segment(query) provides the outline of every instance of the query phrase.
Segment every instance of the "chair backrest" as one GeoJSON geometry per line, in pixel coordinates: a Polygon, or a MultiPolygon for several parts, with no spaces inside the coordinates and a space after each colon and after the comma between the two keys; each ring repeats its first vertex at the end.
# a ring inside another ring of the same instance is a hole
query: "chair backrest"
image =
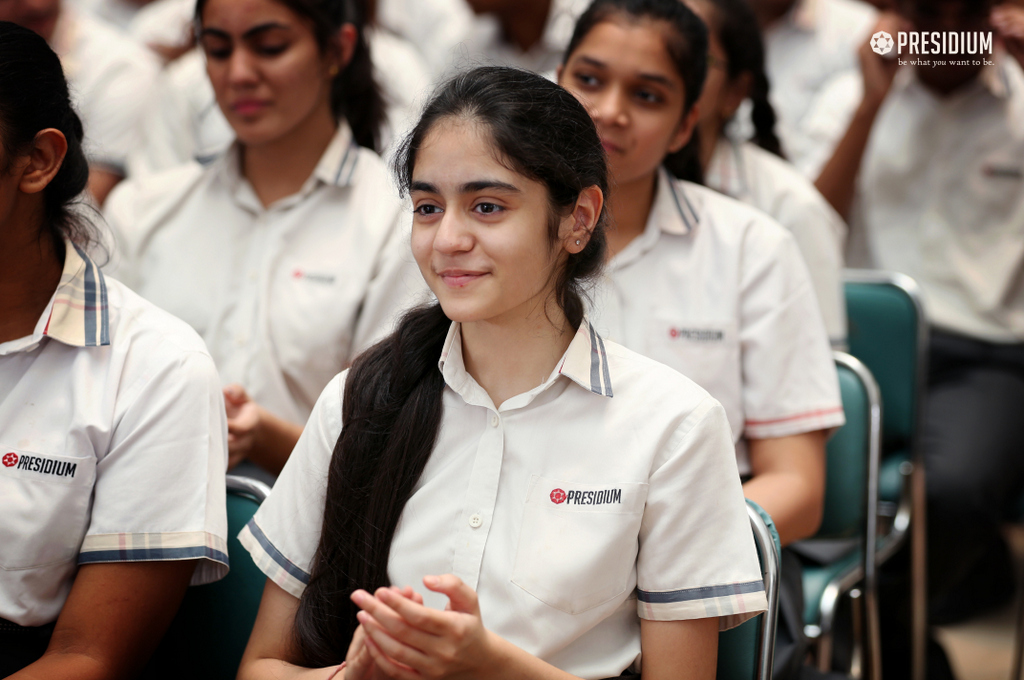
{"type": "Polygon", "coordinates": [[[716,676],[717,680],[770,680],[774,657],[774,648],[779,598],[779,578],[781,567],[781,548],[779,536],[771,518],[761,507],[748,499],[747,508],[761,564],[768,604],[767,612],[757,616],[730,630],[720,633],[716,676]]]}
{"type": "Polygon", "coordinates": [[[265,575],[254,564],[248,552],[238,541],[237,535],[253,515],[269,491],[269,487],[256,480],[228,475],[227,480],[228,543],[230,570],[226,577],[214,583],[189,588],[178,612],[142,677],[149,679],[162,678],[203,677],[207,680],[233,680],[256,618],[265,582],[265,575]]]}
{"type": "Polygon", "coordinates": [[[913,279],[903,274],[868,270],[845,270],[844,275],[845,296],[849,325],[849,353],[862,361],[871,371],[878,383],[885,409],[882,431],[884,453],[913,446],[920,419],[920,397],[923,393],[927,358],[928,330],[919,287],[913,279]]]}
{"type": "Polygon", "coordinates": [[[876,497],[878,481],[878,464],[880,452],[882,409],[879,387],[868,368],[856,358],[843,352],[833,352],[846,422],[832,436],[827,444],[826,487],[823,520],[815,538],[849,538],[864,535],[869,505],[869,496],[876,497]]]}

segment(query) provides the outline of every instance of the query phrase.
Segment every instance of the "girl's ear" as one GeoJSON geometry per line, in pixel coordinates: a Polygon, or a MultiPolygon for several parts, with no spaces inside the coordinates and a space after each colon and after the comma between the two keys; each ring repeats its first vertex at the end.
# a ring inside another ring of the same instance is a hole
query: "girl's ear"
{"type": "Polygon", "coordinates": [[[65,136],[60,131],[53,128],[47,128],[39,131],[35,136],[28,161],[23,167],[18,187],[23,193],[30,194],[42,192],[57,174],[63,162],[68,146],[65,136]]]}
{"type": "Polygon", "coordinates": [[[696,102],[681,120],[668,146],[668,153],[674,153],[680,150],[690,141],[699,120],[699,106],[696,102]]]}
{"type": "Polygon", "coordinates": [[[600,217],[604,202],[603,192],[597,185],[586,188],[581,192],[573,211],[562,220],[561,229],[561,239],[563,247],[568,253],[573,254],[581,252],[587,245],[600,217]]]}
{"type": "Polygon", "coordinates": [[[358,31],[354,24],[345,23],[338,29],[333,38],[330,52],[328,56],[328,73],[332,78],[347,67],[353,56],[358,38],[358,31]]]}

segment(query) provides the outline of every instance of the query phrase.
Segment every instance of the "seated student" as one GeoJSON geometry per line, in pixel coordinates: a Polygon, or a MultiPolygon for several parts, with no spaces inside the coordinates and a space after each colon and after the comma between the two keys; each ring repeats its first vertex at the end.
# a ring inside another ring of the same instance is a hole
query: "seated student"
{"type": "MultiPolygon", "coordinates": [[[[157,82],[142,125],[143,140],[128,157],[129,169],[133,177],[144,176],[193,161],[206,165],[222,154],[235,138],[234,132],[218,106],[214,89],[207,74],[205,59],[201,49],[191,49],[167,65],[157,82]]],[[[385,30],[376,28],[371,15],[364,24],[353,17],[350,22],[363,26],[363,35],[369,52],[375,78],[380,84],[385,103],[383,125],[374,149],[386,150],[394,139],[411,128],[429,88],[430,78],[422,59],[410,43],[385,30]]],[[[196,3],[192,1],[175,5],[186,13],[176,19],[182,26],[192,26],[196,3]]],[[[294,4],[308,8],[316,5],[309,0],[295,0],[294,4]]],[[[372,7],[372,3],[363,0],[353,5],[364,13],[364,6],[372,7]]],[[[175,20],[161,17],[162,23],[174,25],[175,20]]],[[[164,9],[155,3],[152,11],[164,9]]]]}
{"type": "Polygon", "coordinates": [[[426,58],[436,77],[466,66],[476,66],[486,63],[519,67],[541,74],[551,74],[557,66],[576,19],[588,3],[584,0],[383,0],[381,10],[382,23],[412,42],[426,58]]]}
{"type": "Polygon", "coordinates": [[[877,96],[876,112],[864,130],[851,125],[844,142],[848,148],[845,182],[855,186],[850,216],[851,238],[864,246],[858,263],[906,273],[919,283],[930,328],[928,386],[922,447],[927,473],[930,614],[937,620],[954,620],[1010,600],[1014,571],[999,526],[1024,489],[1024,458],[1020,454],[1024,400],[1024,61],[1024,9],[958,0],[910,0],[899,8],[914,31],[972,33],[995,31],[996,52],[972,55],[942,54],[919,57],[928,64],[901,67],[870,52],[864,56],[876,67],[865,70],[865,98],[877,96]]]}
{"type": "MultiPolygon", "coordinates": [[[[679,0],[596,0],[578,22],[558,80],[588,106],[608,155],[614,189],[607,199],[612,218],[608,271],[594,297],[593,322],[597,332],[684,373],[722,402],[729,418],[745,495],[765,508],[774,519],[784,546],[814,534],[820,523],[824,497],[826,432],[845,422],[828,338],[811,281],[792,235],[763,213],[704,187],[670,177],[663,164],[685,173],[697,159],[681,153],[697,123],[696,101],[706,75],[707,33],[703,22],[679,0]]],[[[797,645],[790,654],[777,654],[777,662],[800,665],[802,640],[799,566],[787,551],[783,568],[794,607],[784,607],[782,619],[797,645]]]]}
{"type": "Polygon", "coordinates": [[[61,0],[8,0],[0,3],[0,20],[11,21],[34,31],[46,39],[60,57],[71,88],[76,108],[80,112],[89,137],[85,150],[90,166],[89,189],[98,204],[102,205],[111,189],[126,176],[127,154],[139,143],[138,128],[144,104],[159,70],[159,62],[149,51],[129,38],[118,29],[93,16],[62,5],[61,0]]]}
{"type": "Polygon", "coordinates": [[[864,0],[750,0],[764,35],[766,73],[771,86],[769,98],[779,118],[778,132],[786,156],[805,177],[816,181],[833,152],[856,108],[856,102],[837,95],[845,78],[857,75],[857,54],[861,46],[868,43],[878,16],[878,11],[864,0]]]}
{"type": "Polygon", "coordinates": [[[214,364],[196,332],[102,273],[84,252],[94,238],[93,229],[74,213],[71,203],[86,187],[89,171],[82,149],[82,125],[72,107],[59,59],[39,35],[11,23],[0,23],[0,261],[0,535],[0,676],[19,680],[133,677],[161,638],[189,584],[215,581],[227,572],[224,468],[226,463],[224,407],[214,364]]]}
{"type": "Polygon", "coordinates": [[[832,345],[843,346],[846,338],[846,312],[841,277],[846,226],[842,219],[808,180],[782,159],[779,141],[774,132],[775,114],[768,100],[769,86],[763,68],[763,47],[755,16],[746,0],[688,0],[687,4],[709,27],[709,66],[704,87],[697,104],[700,114],[696,133],[704,184],[759,209],[775,219],[792,233],[810,273],[832,345]],[[749,96],[753,104],[754,137],[751,141],[742,141],[725,132],[739,106],[749,96]]]}
{"type": "Polygon", "coordinates": [[[408,312],[393,335],[363,354],[326,388],[277,486],[239,538],[270,578],[238,678],[370,678],[379,670],[389,677],[604,678],[642,669],[644,680],[714,677],[718,631],[763,610],[766,603],[738,480],[725,413],[705,391],[671,369],[602,339],[585,318],[581,293],[603,265],[606,173],[600,141],[584,109],[568,93],[540,76],[508,68],[486,67],[454,78],[435,95],[395,162],[400,182],[413,199],[412,251],[439,303],[408,312]],[[424,584],[422,599],[386,586],[424,584]]]}
{"type": "Polygon", "coordinates": [[[382,333],[422,285],[398,225],[403,214],[382,162],[372,151],[383,115],[383,103],[373,78],[366,44],[346,13],[344,0],[254,0],[199,0],[200,38],[218,103],[238,137],[230,152],[205,169],[193,164],[123,185],[112,195],[106,215],[121,240],[126,281],[148,299],[190,323],[204,337],[226,383],[231,466],[245,459],[276,475],[292,449],[316,399],[329,380],[382,333]]]}

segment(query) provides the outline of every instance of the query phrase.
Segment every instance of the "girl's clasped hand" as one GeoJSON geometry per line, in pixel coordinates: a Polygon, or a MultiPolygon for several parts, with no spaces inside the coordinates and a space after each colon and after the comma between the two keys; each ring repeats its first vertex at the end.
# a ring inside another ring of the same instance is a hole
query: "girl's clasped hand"
{"type": "Polygon", "coordinates": [[[426,607],[421,596],[410,588],[379,588],[373,594],[357,589],[352,595],[352,600],[361,610],[357,615],[360,624],[346,657],[345,680],[369,680],[382,677],[410,680],[424,678],[442,678],[477,677],[496,662],[498,642],[483,625],[476,592],[456,576],[449,574],[440,576],[425,576],[423,582],[428,589],[446,595],[450,601],[444,612],[426,607]]]}

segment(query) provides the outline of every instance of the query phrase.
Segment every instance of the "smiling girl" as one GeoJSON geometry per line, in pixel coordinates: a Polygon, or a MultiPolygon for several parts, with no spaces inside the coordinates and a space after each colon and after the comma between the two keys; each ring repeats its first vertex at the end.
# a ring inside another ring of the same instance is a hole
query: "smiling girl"
{"type": "Polygon", "coordinates": [[[539,76],[507,68],[482,68],[454,78],[435,95],[395,162],[399,181],[413,199],[412,251],[438,303],[409,312],[392,335],[361,356],[326,388],[275,490],[239,538],[269,577],[239,678],[453,678],[457,677],[606,678],[631,668],[649,680],[714,677],[718,631],[765,609],[765,598],[742,500],[725,415],[717,402],[680,374],[599,337],[584,315],[583,290],[603,264],[606,178],[602,148],[589,117],[573,96],[539,76]],[[425,585],[422,598],[388,585],[425,585]]]}
{"type": "Polygon", "coordinates": [[[118,273],[145,297],[191,324],[205,338],[225,383],[231,465],[246,459],[275,474],[282,468],[320,391],[357,353],[387,331],[409,295],[422,289],[398,226],[400,207],[381,161],[371,150],[377,142],[383,111],[366,44],[345,0],[201,0],[197,6],[198,33],[217,101],[238,138],[230,151],[204,170],[192,164],[127,185],[112,196],[106,215],[118,234],[124,262],[118,273]]]}

